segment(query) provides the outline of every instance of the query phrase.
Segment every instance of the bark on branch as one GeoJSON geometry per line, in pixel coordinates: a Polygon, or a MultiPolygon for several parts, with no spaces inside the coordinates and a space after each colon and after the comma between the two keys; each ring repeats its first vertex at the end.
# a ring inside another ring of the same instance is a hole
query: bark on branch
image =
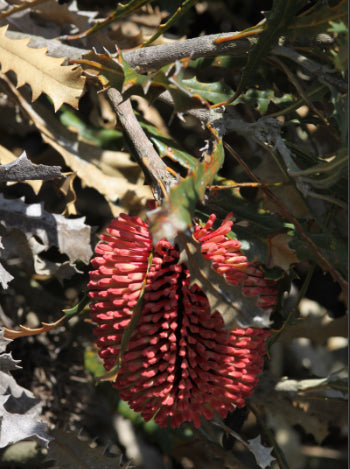
{"type": "MultiPolygon", "coordinates": [[[[203,57],[214,57],[220,55],[243,55],[249,52],[252,47],[257,43],[257,37],[253,36],[236,40],[225,42],[221,44],[216,44],[215,40],[219,38],[230,37],[236,33],[227,33],[202,36],[197,38],[182,40],[168,44],[127,51],[123,52],[123,56],[130,66],[134,68],[140,73],[155,69],[186,57],[196,58],[203,57]]],[[[20,39],[30,37],[31,39],[28,45],[35,48],[44,47],[48,47],[48,54],[55,57],[65,57],[68,59],[77,59],[90,51],[63,44],[59,41],[23,33],[11,31],[7,31],[6,34],[10,39],[20,39]]]]}
{"type": "Polygon", "coordinates": [[[168,171],[165,164],[154,148],[153,145],[144,132],[135,116],[129,99],[124,100],[119,91],[114,88],[110,88],[107,92],[107,95],[127,138],[131,143],[141,166],[145,172],[151,179],[153,183],[155,198],[158,200],[166,195],[175,179],[168,171]]]}

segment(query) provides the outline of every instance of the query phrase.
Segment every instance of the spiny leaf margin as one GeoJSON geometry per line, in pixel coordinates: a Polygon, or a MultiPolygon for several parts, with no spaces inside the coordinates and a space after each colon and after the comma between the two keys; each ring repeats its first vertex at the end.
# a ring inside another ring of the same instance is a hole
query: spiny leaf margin
{"type": "Polygon", "coordinates": [[[25,84],[30,84],[32,91],[32,101],[35,101],[43,93],[47,94],[52,100],[56,111],[65,103],[69,104],[75,108],[78,108],[79,99],[83,93],[85,84],[85,77],[81,76],[81,69],[75,65],[71,66],[61,66],[65,58],[57,58],[46,56],[47,47],[39,49],[29,47],[30,38],[20,39],[11,39],[6,36],[7,26],[0,28],[0,61],[2,73],[13,71],[17,77],[17,87],[21,87],[25,84]]]}

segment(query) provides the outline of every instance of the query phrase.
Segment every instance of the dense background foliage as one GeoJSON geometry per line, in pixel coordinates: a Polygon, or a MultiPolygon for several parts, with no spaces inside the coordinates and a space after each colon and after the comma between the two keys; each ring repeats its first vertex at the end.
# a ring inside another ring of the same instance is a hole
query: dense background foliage
{"type": "Polygon", "coordinates": [[[12,343],[1,339],[0,372],[1,408],[0,467],[128,467],[129,461],[139,468],[245,468],[268,467],[273,457],[272,467],[288,469],[346,468],[347,419],[346,386],[347,334],[347,54],[348,50],[347,2],[342,0],[208,1],[131,1],[117,7],[115,1],[0,1],[0,6],[0,198],[0,321],[12,343]],[[204,222],[213,211],[221,221],[231,211],[235,220],[232,235],[241,241],[247,259],[263,263],[266,276],[279,282],[281,304],[272,317],[273,324],[265,370],[247,408],[232,413],[220,427],[208,421],[197,431],[188,424],[177,430],[160,430],[153,421],[146,423],[119,398],[109,382],[95,382],[104,373],[96,353],[85,293],[90,259],[99,234],[121,212],[145,217],[154,191],[161,203],[163,186],[172,185],[177,181],[161,211],[151,213],[154,237],[161,237],[170,219],[174,237],[194,217],[204,222]],[[158,172],[160,162],[141,161],[132,133],[128,133],[108,94],[108,86],[117,89],[125,99],[129,98],[139,123],[170,172],[158,172]],[[220,34],[226,37],[211,53],[201,50],[208,34],[220,34]],[[199,38],[188,57],[182,55],[181,39],[199,38]],[[150,58],[143,62],[141,45],[149,41],[150,58]],[[158,45],[166,48],[166,60],[159,62],[160,52],[151,52],[158,45]],[[30,46],[50,49],[33,52],[25,37],[36,36],[30,46]],[[213,155],[213,164],[200,163],[204,153],[213,155]],[[53,437],[48,450],[36,442],[47,443],[47,433],[53,437]],[[222,137],[212,146],[212,133],[219,132],[222,137]],[[109,17],[108,24],[95,21],[109,17]]]}

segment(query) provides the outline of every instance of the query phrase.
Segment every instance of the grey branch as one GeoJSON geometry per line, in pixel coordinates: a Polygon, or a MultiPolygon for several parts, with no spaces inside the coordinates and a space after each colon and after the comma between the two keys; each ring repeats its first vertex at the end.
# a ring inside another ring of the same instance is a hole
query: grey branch
{"type": "MultiPolygon", "coordinates": [[[[241,56],[247,54],[258,41],[258,36],[248,37],[216,44],[215,39],[235,36],[236,31],[222,34],[209,35],[191,39],[181,40],[168,44],[137,49],[123,52],[123,57],[137,72],[142,73],[155,69],[186,57],[196,58],[205,57],[215,57],[221,55],[241,56]]],[[[315,62],[292,49],[284,46],[277,46],[272,49],[272,54],[288,58],[298,64],[322,82],[333,86],[343,93],[347,91],[347,83],[334,73],[334,71],[315,62]]],[[[80,58],[90,51],[64,44],[57,40],[45,38],[38,36],[7,30],[6,35],[12,39],[21,39],[30,37],[29,46],[35,48],[48,47],[48,55],[55,57],[64,57],[68,60],[80,58]]],[[[202,113],[200,117],[207,119],[202,113]]]]}
{"type": "Polygon", "coordinates": [[[302,67],[306,71],[316,78],[321,82],[327,85],[333,86],[342,93],[347,93],[347,83],[343,80],[337,76],[336,71],[327,66],[321,65],[315,62],[303,55],[293,49],[287,47],[281,46],[277,46],[271,51],[275,55],[285,57],[291,60],[302,67]]]}
{"type": "Polygon", "coordinates": [[[250,50],[257,42],[257,37],[244,38],[226,42],[219,44],[215,44],[215,40],[220,38],[229,37],[238,33],[227,33],[225,34],[219,34],[203,36],[196,38],[179,41],[164,45],[143,48],[125,52],[124,57],[131,67],[137,68],[137,71],[146,71],[154,68],[158,68],[183,58],[190,57],[194,59],[201,57],[215,57],[221,55],[242,55],[247,54],[250,50]]]}
{"type": "MultiPolygon", "coordinates": [[[[168,44],[137,49],[123,52],[123,56],[130,66],[134,68],[139,72],[144,72],[158,68],[186,57],[196,58],[203,57],[214,57],[220,55],[243,55],[249,52],[253,46],[257,43],[257,37],[251,36],[252,37],[225,42],[221,44],[215,44],[215,40],[219,38],[230,37],[236,33],[230,33],[209,35],[191,39],[181,40],[168,44]]],[[[48,54],[55,57],[64,57],[67,59],[77,59],[82,57],[82,55],[90,51],[63,44],[59,41],[13,31],[7,31],[5,35],[12,39],[20,39],[30,37],[30,41],[28,45],[35,48],[48,47],[48,54]]]]}
{"type": "Polygon", "coordinates": [[[51,180],[57,178],[62,178],[66,177],[61,173],[61,168],[57,166],[49,166],[40,164],[38,165],[33,165],[24,152],[15,161],[0,166],[0,182],[34,180],[51,180]]]}

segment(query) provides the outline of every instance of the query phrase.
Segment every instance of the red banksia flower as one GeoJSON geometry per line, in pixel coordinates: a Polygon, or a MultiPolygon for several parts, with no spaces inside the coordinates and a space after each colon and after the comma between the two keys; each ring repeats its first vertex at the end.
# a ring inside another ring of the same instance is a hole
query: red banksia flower
{"type": "MultiPolygon", "coordinates": [[[[211,419],[217,411],[223,418],[236,407],[242,407],[257,383],[257,377],[262,370],[267,331],[256,328],[226,330],[221,316],[217,311],[211,315],[208,301],[202,290],[195,285],[190,286],[190,273],[184,264],[178,265],[180,252],[166,240],[161,240],[154,247],[154,254],[147,277],[141,316],[131,336],[114,386],[119,390],[121,398],[148,420],[154,416],[158,425],[176,427],[186,421],[192,421],[196,427],[200,427],[200,418],[211,419]]],[[[95,329],[96,341],[105,369],[109,370],[115,365],[119,355],[122,336],[132,316],[133,309],[137,303],[148,266],[148,261],[152,248],[152,240],[147,224],[137,217],[122,215],[113,221],[97,246],[89,283],[92,319],[98,324],[95,329]]],[[[226,276],[228,283],[242,286],[246,296],[259,296],[258,305],[265,310],[271,311],[276,303],[277,291],[275,282],[264,279],[262,272],[241,253],[239,241],[229,239],[226,234],[231,230],[232,222],[226,219],[218,229],[212,229],[216,215],[211,215],[205,226],[194,226],[194,236],[201,244],[202,253],[211,260],[215,269],[226,276]]]]}

